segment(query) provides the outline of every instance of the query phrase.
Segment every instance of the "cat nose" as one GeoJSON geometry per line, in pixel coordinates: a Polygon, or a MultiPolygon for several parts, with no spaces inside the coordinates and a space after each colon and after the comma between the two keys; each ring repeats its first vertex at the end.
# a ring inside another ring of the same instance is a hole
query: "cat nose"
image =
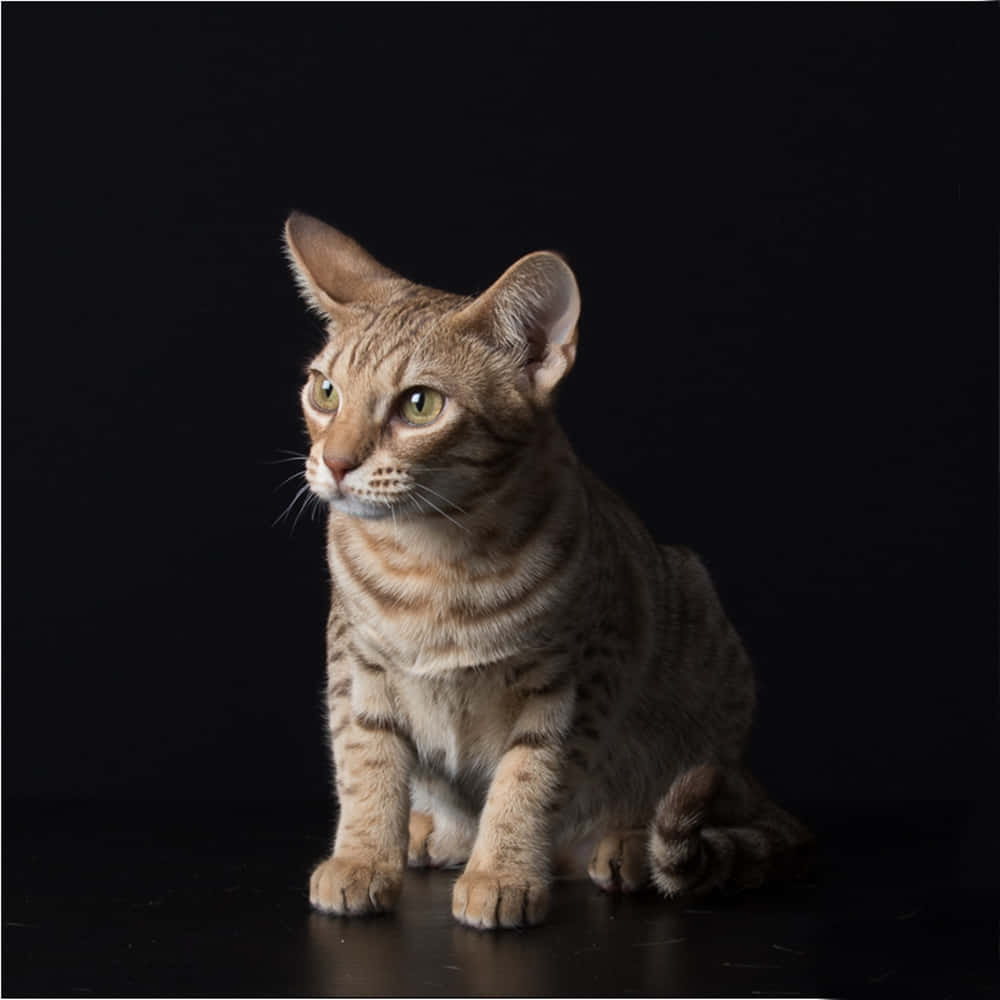
{"type": "Polygon", "coordinates": [[[338,486],[339,486],[347,473],[358,467],[360,463],[353,458],[324,452],[323,458],[325,464],[333,476],[338,486]]]}

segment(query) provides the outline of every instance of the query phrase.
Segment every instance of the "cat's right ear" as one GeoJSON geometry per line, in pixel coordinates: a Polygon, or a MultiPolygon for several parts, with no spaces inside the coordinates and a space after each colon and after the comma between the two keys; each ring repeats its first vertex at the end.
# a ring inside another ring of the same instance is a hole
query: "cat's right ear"
{"type": "Polygon", "coordinates": [[[377,298],[380,284],[399,277],[368,254],[360,245],[336,229],[307,214],[293,212],[286,221],[284,233],[286,252],[299,290],[308,305],[322,315],[335,318],[345,305],[358,301],[369,301],[377,298]]]}

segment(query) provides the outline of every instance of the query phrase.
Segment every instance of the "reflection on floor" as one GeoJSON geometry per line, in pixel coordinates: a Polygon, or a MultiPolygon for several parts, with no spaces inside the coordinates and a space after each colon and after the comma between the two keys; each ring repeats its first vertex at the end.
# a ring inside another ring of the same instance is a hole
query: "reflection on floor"
{"type": "Polygon", "coordinates": [[[274,805],[224,809],[194,805],[151,808],[11,803],[5,809],[3,994],[22,996],[210,995],[615,996],[884,996],[935,997],[996,996],[998,987],[996,886],[984,884],[969,859],[968,810],[901,810],[876,816],[871,810],[801,810],[821,836],[824,853],[810,881],[752,893],[673,905],[650,893],[623,898],[608,897],[587,882],[559,882],[548,924],[530,931],[479,933],[456,925],[450,915],[451,872],[409,872],[400,909],[391,916],[351,921],[310,913],[304,893],[308,869],[325,851],[330,820],[321,807],[274,805]],[[871,830],[896,831],[890,838],[868,839],[871,830]]]}

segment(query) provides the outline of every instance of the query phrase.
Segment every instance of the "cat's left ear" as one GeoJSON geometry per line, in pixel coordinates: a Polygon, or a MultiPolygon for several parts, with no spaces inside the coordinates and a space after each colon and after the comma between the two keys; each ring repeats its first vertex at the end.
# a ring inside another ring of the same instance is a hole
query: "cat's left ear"
{"type": "Polygon", "coordinates": [[[485,292],[464,310],[468,318],[513,354],[529,383],[532,393],[540,400],[546,399],[572,366],[576,355],[580,296],[575,276],[566,262],[553,252],[541,251],[526,255],[513,265],[485,292]]]}

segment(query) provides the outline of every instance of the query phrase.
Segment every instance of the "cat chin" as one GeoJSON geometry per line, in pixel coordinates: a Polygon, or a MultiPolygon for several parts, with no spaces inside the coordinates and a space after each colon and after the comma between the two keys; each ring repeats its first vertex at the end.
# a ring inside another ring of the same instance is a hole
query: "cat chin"
{"type": "Polygon", "coordinates": [[[391,516],[392,508],[387,505],[366,500],[350,495],[343,495],[329,499],[330,506],[338,512],[350,516],[370,520],[381,520],[391,516]]]}

